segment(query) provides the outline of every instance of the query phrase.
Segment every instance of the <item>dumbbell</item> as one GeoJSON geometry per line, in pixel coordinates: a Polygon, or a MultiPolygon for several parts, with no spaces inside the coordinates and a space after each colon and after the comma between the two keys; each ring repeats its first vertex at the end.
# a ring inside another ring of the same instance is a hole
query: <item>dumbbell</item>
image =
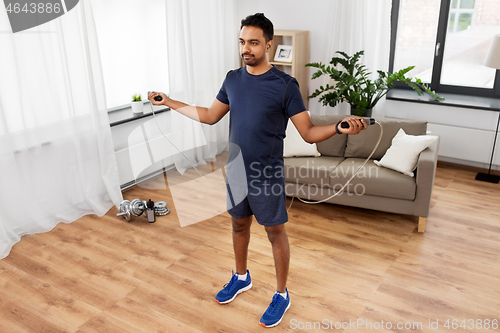
{"type": "Polygon", "coordinates": [[[119,207],[119,212],[116,216],[123,216],[128,221],[130,221],[132,215],[137,216],[145,215],[149,223],[154,223],[156,220],[155,215],[166,215],[170,212],[167,206],[167,202],[163,201],[154,202],[150,199],[147,201],[138,199],[134,199],[131,203],[129,200],[123,200],[119,207]]]}
{"type": "Polygon", "coordinates": [[[137,217],[142,215],[146,209],[146,202],[142,200],[138,199],[134,199],[130,204],[130,210],[133,215],[137,216],[137,217]]]}
{"type": "Polygon", "coordinates": [[[123,200],[120,205],[119,208],[119,212],[121,212],[116,215],[119,216],[124,216],[124,218],[128,221],[130,221],[131,215],[131,214],[135,216],[140,216],[144,213],[146,205],[146,202],[139,199],[135,199],[131,202],[128,200],[123,200]]]}

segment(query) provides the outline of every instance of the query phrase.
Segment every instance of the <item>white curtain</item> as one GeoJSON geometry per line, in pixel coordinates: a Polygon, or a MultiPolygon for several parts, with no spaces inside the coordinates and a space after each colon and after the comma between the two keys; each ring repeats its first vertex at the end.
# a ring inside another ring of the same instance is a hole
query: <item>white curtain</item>
{"type": "MultiPolygon", "coordinates": [[[[239,21],[235,18],[234,4],[232,0],[166,0],[169,84],[170,97],[188,104],[209,107],[215,98],[222,84],[228,70],[239,67],[238,44],[239,21]]],[[[176,147],[180,149],[194,165],[202,165],[209,161],[215,161],[215,156],[225,150],[228,145],[228,114],[216,125],[201,124],[176,112],[172,112],[172,141],[176,147]]],[[[174,159],[176,168],[181,174],[192,166],[179,154],[175,154],[174,159]]]]}
{"type": "MultiPolygon", "coordinates": [[[[321,62],[328,64],[333,56],[342,56],[334,52],[338,51],[342,51],[352,55],[360,50],[364,50],[364,56],[360,59],[360,63],[365,64],[373,76],[372,79],[376,78],[377,74],[376,70],[388,70],[390,46],[391,14],[392,0],[338,0],[336,1],[331,1],[329,10],[332,14],[328,29],[330,36],[326,50],[326,54],[323,55],[321,62]]],[[[309,103],[312,108],[311,113],[316,114],[350,114],[350,106],[346,103],[342,103],[334,108],[322,106],[321,103],[309,103]]],[[[325,76],[320,79],[315,80],[311,83],[316,86],[330,84],[329,77],[325,76]],[[313,82],[321,80],[323,82],[313,82]]],[[[375,106],[373,113],[375,115],[377,111],[375,106]]]]}
{"type": "MultiPolygon", "coordinates": [[[[164,0],[91,0],[96,25],[99,39],[99,46],[103,70],[103,74],[106,85],[106,98],[108,108],[119,107],[129,103],[133,94],[140,94],[145,101],[148,90],[155,90],[168,91],[168,83],[166,33],[165,24],[166,20],[164,0]]],[[[147,111],[147,105],[143,108],[147,111]]]]}
{"type": "Polygon", "coordinates": [[[59,18],[24,32],[12,34],[4,5],[0,7],[0,124],[0,258],[7,256],[11,248],[23,235],[48,231],[60,222],[71,222],[87,214],[104,215],[113,205],[119,205],[122,199],[106,107],[105,94],[96,35],[91,6],[88,0],[82,0],[75,8],[59,18]]]}

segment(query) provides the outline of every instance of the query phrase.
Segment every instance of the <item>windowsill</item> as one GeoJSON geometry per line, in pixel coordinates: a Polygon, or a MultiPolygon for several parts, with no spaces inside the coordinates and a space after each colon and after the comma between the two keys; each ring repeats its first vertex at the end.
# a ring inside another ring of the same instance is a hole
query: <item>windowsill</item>
{"type": "MultiPolygon", "coordinates": [[[[110,127],[111,127],[134,121],[152,116],[153,112],[149,111],[150,112],[144,112],[141,114],[134,114],[131,107],[123,107],[125,108],[120,108],[108,112],[108,115],[110,123],[110,127]]],[[[156,114],[160,114],[167,111],[170,111],[171,109],[167,107],[163,107],[153,106],[154,113],[156,114]]],[[[150,110],[150,107],[144,107],[150,110]]],[[[149,105],[149,102],[144,103],[149,105]]]]}
{"type": "Polygon", "coordinates": [[[436,101],[429,95],[425,93],[421,97],[414,90],[398,89],[393,89],[387,93],[386,98],[389,100],[394,100],[410,102],[430,104],[465,108],[478,109],[492,111],[500,111],[500,98],[481,97],[446,93],[440,93],[438,94],[446,99],[440,102],[436,101]]]}

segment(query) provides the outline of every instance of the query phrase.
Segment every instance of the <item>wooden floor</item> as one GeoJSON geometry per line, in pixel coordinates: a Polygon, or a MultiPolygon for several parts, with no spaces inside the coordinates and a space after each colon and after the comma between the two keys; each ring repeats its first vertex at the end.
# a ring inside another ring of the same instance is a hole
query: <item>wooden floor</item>
{"type": "MultiPolygon", "coordinates": [[[[323,204],[308,205],[295,201],[289,213],[290,219],[286,226],[291,246],[291,263],[288,287],[292,303],[282,322],[272,332],[293,331],[318,332],[328,330],[338,332],[500,332],[500,185],[474,181],[476,170],[449,164],[439,164],[430,214],[427,220],[425,234],[418,233],[416,217],[323,204]],[[458,325],[457,329],[445,327],[447,320],[458,325]]],[[[70,224],[60,224],[50,232],[22,237],[9,256],[0,261],[0,332],[121,332],[265,332],[258,323],[276,288],[271,248],[263,228],[254,222],[249,253],[249,265],[254,287],[226,305],[215,303],[214,296],[229,279],[234,266],[229,215],[225,212],[208,220],[181,228],[170,190],[165,185],[165,176],[160,176],[124,192],[125,199],[167,200],[172,212],[150,224],[141,216],[128,223],[113,208],[104,217],[86,216],[70,224]]],[[[169,183],[179,178],[171,171],[166,177],[169,183]]]]}

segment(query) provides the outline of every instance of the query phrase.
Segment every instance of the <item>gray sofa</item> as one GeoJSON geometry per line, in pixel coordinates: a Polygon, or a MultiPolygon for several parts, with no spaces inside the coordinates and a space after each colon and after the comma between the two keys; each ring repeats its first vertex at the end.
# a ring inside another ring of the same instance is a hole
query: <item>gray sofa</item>
{"type": "MultiPolygon", "coordinates": [[[[328,200],[328,203],[357,207],[395,213],[419,216],[418,232],[424,232],[426,216],[428,217],[437,162],[439,138],[420,154],[414,178],[403,174],[374,164],[373,160],[380,160],[391,145],[392,139],[401,127],[408,135],[426,135],[427,123],[422,121],[387,119],[377,119],[383,125],[384,133],[380,144],[372,157],[342,194],[328,200]]],[[[316,157],[285,157],[285,166],[286,194],[308,200],[321,200],[330,196],[341,188],[373,150],[380,133],[380,126],[373,125],[356,135],[336,135],[316,145],[322,156],[316,157]]],[[[326,125],[335,123],[346,116],[318,116],[312,115],[311,119],[315,125],[326,125]]]]}

